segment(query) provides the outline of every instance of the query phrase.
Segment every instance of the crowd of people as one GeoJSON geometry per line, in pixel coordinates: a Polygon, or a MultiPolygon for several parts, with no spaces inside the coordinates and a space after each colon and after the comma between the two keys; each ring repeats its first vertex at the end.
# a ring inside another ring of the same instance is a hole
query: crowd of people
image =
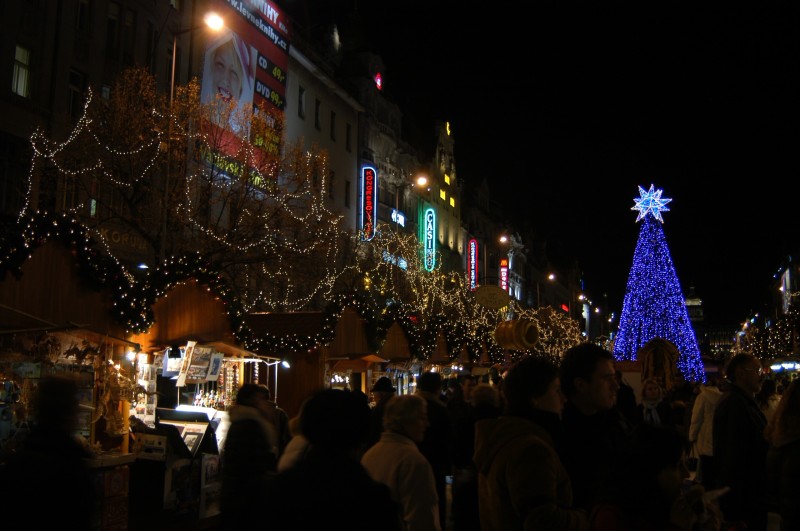
{"type": "MultiPolygon", "coordinates": [[[[311,395],[292,419],[271,400],[270,390],[262,384],[244,384],[229,412],[231,423],[222,451],[222,529],[229,530],[264,528],[272,530],[330,528],[335,520],[346,518],[345,527],[353,530],[458,531],[557,530],[614,531],[784,531],[800,529],[800,383],[766,376],[759,359],[747,354],[736,354],[726,365],[723,378],[667,390],[658,378],[645,378],[638,401],[610,352],[589,342],[568,349],[559,360],[535,356],[524,357],[493,380],[466,375],[444,380],[439,372],[425,372],[418,377],[414,394],[399,394],[389,378],[381,377],[370,390],[373,403],[365,393],[327,388],[311,395]]],[[[81,465],[82,449],[71,439],[70,428],[75,416],[74,383],[60,379],[44,379],[39,386],[29,435],[0,464],[3,478],[13,472],[35,484],[59,486],[51,472],[60,467],[73,478],[87,478],[81,465]]],[[[2,489],[4,499],[25,506],[24,489],[2,489]]],[[[92,513],[78,503],[64,514],[92,513]]],[[[77,490],[65,488],[60,499],[77,490]]]]}
{"type": "Polygon", "coordinates": [[[337,510],[359,499],[359,511],[347,523],[347,528],[440,531],[568,530],[599,531],[782,531],[800,529],[800,490],[795,481],[800,469],[800,384],[767,379],[757,358],[742,353],[729,360],[722,379],[709,378],[705,385],[678,383],[668,390],[657,377],[642,380],[638,399],[609,351],[588,342],[568,349],[559,360],[530,356],[517,362],[493,380],[464,375],[444,380],[439,372],[425,372],[417,377],[415,393],[399,395],[390,378],[382,377],[371,388],[372,404],[364,393],[327,389],[307,399],[297,417],[271,431],[237,409],[254,406],[248,397],[259,395],[266,419],[275,419],[266,388],[241,390],[223,456],[223,481],[240,492],[224,507],[226,529],[242,529],[262,518],[271,529],[324,528],[337,510]],[[249,444],[233,446],[237,434],[249,433],[249,444]],[[280,442],[279,434],[285,431],[292,439],[280,442]],[[248,467],[236,466],[244,454],[248,467]]]}

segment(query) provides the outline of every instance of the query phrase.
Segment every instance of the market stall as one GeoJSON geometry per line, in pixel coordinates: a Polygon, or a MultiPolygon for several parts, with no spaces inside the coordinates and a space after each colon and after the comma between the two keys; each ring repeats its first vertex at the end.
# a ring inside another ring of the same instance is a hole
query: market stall
{"type": "MultiPolygon", "coordinates": [[[[2,249],[0,296],[0,374],[3,392],[0,398],[0,447],[7,450],[20,442],[29,425],[29,404],[41,378],[57,374],[69,374],[77,380],[79,389],[80,413],[76,434],[84,439],[95,456],[86,462],[101,487],[96,522],[98,529],[114,529],[127,524],[129,506],[128,493],[129,464],[134,460],[129,448],[127,411],[134,394],[134,384],[130,376],[138,345],[127,338],[125,327],[120,324],[114,294],[124,292],[129,288],[119,268],[111,261],[104,261],[85,242],[78,247],[79,235],[71,231],[71,240],[66,243],[57,239],[61,227],[56,224],[50,227],[52,239],[38,238],[24,248],[25,255],[21,256],[13,249],[2,249]]],[[[71,230],[64,227],[65,234],[71,230]]]]}

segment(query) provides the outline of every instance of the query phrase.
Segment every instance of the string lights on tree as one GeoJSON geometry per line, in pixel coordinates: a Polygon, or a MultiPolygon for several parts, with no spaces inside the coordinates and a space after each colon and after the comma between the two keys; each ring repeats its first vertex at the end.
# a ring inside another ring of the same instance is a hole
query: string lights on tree
{"type": "Polygon", "coordinates": [[[614,344],[614,355],[619,360],[635,360],[638,350],[653,338],[663,338],[673,343],[680,353],[677,364],[686,381],[705,381],[704,370],[696,338],[689,319],[684,299],[662,227],[663,221],[662,213],[669,210],[666,206],[672,199],[661,198],[662,190],[655,190],[652,184],[648,191],[639,186],[640,196],[632,209],[639,212],[637,220],[642,223],[628,279],[618,331],[614,344]]]}

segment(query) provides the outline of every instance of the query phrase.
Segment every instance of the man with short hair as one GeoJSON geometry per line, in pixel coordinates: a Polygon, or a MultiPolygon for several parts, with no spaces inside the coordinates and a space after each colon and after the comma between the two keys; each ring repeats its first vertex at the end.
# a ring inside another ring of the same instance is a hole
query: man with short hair
{"type": "Polygon", "coordinates": [[[717,486],[729,486],[731,491],[720,499],[720,506],[729,529],[756,531],[764,531],[767,525],[766,484],[766,458],[768,444],[764,436],[766,418],[753,398],[761,387],[762,366],[758,359],[748,354],[738,354],[729,361],[726,370],[726,376],[729,383],[714,412],[712,435],[712,440],[717,486]]]}
{"type": "Polygon", "coordinates": [[[624,416],[615,406],[619,385],[615,377],[614,356],[608,351],[591,343],[582,343],[567,350],[561,362],[560,371],[562,389],[567,399],[562,416],[564,431],[562,459],[571,479],[575,506],[589,511],[597,501],[615,468],[617,461],[624,458],[628,447],[631,428],[624,416]]]}

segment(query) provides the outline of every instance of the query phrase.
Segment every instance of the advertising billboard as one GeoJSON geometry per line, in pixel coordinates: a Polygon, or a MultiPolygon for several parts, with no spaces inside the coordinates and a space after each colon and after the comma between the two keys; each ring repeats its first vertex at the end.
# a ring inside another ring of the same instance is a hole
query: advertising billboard
{"type": "Polygon", "coordinates": [[[262,108],[269,114],[268,120],[275,127],[265,135],[270,138],[250,139],[260,148],[274,155],[278,154],[281,131],[277,128],[280,121],[269,118],[276,116],[281,117],[285,108],[286,77],[288,69],[290,36],[288,19],[274,3],[263,0],[211,0],[208,7],[224,19],[224,27],[216,33],[210,33],[204,53],[201,86],[201,102],[211,108],[211,123],[206,125],[214,129],[215,137],[222,139],[213,146],[222,156],[234,157],[241,147],[237,135],[247,131],[245,120],[251,109],[255,112],[262,108]]]}

